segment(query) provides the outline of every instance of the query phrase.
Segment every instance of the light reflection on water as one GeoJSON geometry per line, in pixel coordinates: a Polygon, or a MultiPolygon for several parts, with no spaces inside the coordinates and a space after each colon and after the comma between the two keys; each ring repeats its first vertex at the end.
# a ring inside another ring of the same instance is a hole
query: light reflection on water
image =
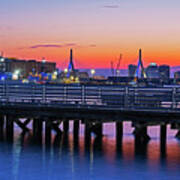
{"type": "MultiPolygon", "coordinates": [[[[134,143],[134,138],[132,134],[133,130],[131,127],[130,123],[125,123],[123,142],[116,143],[115,134],[115,126],[112,124],[104,124],[104,134],[102,141],[94,136],[93,135],[90,147],[86,147],[85,145],[83,133],[83,125],[81,126],[79,139],[74,141],[72,133],[69,133],[69,135],[57,136],[53,133],[52,140],[52,146],[48,149],[43,142],[42,145],[35,144],[31,133],[26,134],[23,138],[20,133],[20,130],[16,127],[14,140],[13,144],[5,142],[0,143],[0,157],[1,161],[0,166],[0,179],[5,180],[25,180],[23,179],[31,180],[42,179],[46,180],[60,179],[75,180],[84,179],[91,180],[118,179],[179,179],[180,173],[180,144],[174,137],[176,131],[172,131],[168,126],[168,134],[166,148],[163,148],[159,140],[159,127],[153,127],[148,129],[148,133],[152,138],[150,142],[146,145],[139,147],[134,143]]],[[[70,126],[70,132],[72,132],[72,123],[70,126]]]]}

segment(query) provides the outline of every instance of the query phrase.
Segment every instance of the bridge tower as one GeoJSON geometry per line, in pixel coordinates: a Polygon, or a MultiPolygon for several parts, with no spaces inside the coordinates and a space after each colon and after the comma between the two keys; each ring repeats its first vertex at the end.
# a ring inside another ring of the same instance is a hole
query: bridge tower
{"type": "Polygon", "coordinates": [[[70,59],[68,67],[68,71],[70,72],[74,72],[75,70],[73,59],[73,51],[74,50],[70,49],[70,59]]]}
{"type": "Polygon", "coordinates": [[[147,78],[143,64],[142,57],[142,51],[143,50],[139,49],[139,58],[137,68],[135,75],[135,82],[138,77],[139,71],[141,67],[141,75],[143,78],[147,78]]]}

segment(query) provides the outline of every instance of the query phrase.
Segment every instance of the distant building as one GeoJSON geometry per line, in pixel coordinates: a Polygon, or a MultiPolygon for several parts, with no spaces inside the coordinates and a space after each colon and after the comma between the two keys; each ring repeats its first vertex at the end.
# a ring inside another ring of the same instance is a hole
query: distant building
{"type": "Polygon", "coordinates": [[[137,69],[137,66],[132,64],[131,63],[128,67],[128,77],[134,77],[137,69]]]}
{"type": "Polygon", "coordinates": [[[178,71],[174,73],[174,79],[180,79],[180,71],[178,71]]]}
{"type": "Polygon", "coordinates": [[[99,75],[95,75],[91,78],[97,80],[105,80],[108,79],[103,76],[99,75]]]}
{"type": "Polygon", "coordinates": [[[40,73],[41,72],[51,73],[55,71],[56,69],[56,63],[52,62],[48,62],[44,61],[40,62],[35,60],[20,60],[12,58],[6,58],[0,57],[0,72],[8,72],[13,73],[18,70],[20,73],[22,77],[26,77],[32,72],[40,73]]]}
{"type": "Polygon", "coordinates": [[[167,82],[170,78],[170,67],[167,65],[162,65],[160,66],[159,67],[159,74],[160,78],[163,82],[167,82]]]}
{"type": "Polygon", "coordinates": [[[79,78],[88,79],[89,77],[88,73],[86,72],[79,72],[78,75],[79,78]]]}
{"type": "Polygon", "coordinates": [[[180,71],[178,71],[174,73],[174,81],[176,84],[180,84],[180,71]]]}
{"type": "Polygon", "coordinates": [[[132,77],[123,76],[125,77],[120,76],[122,77],[109,76],[107,80],[108,84],[113,84],[128,85],[130,81],[131,82],[132,82],[134,78],[132,77]]]}
{"type": "Polygon", "coordinates": [[[145,71],[147,76],[147,78],[152,79],[160,78],[159,71],[159,69],[156,63],[151,63],[146,69],[145,71]]]}
{"type": "Polygon", "coordinates": [[[6,65],[5,60],[1,55],[0,58],[0,73],[5,72],[6,72],[6,65]]]}
{"type": "Polygon", "coordinates": [[[155,63],[151,63],[146,69],[146,74],[148,79],[159,79],[160,81],[160,82],[164,83],[168,83],[170,78],[170,67],[167,65],[163,65],[157,66],[157,64],[155,63]]]}

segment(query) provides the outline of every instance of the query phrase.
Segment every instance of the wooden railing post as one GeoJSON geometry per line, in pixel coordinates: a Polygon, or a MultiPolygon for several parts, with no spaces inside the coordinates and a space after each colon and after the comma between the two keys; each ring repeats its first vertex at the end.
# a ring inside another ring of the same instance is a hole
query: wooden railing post
{"type": "Polygon", "coordinates": [[[130,87],[132,88],[129,88],[128,93],[128,97],[129,95],[128,100],[128,104],[130,105],[127,105],[131,108],[133,108],[135,104],[136,96],[136,89],[134,87],[130,87]]]}
{"type": "Polygon", "coordinates": [[[66,104],[67,99],[66,95],[67,97],[67,86],[65,84],[64,88],[64,92],[63,95],[64,93],[63,98],[63,100],[66,104]]]}
{"type": "Polygon", "coordinates": [[[126,108],[128,108],[129,104],[129,88],[127,87],[125,87],[125,93],[124,106],[126,108]]]}
{"type": "Polygon", "coordinates": [[[172,91],[172,107],[173,109],[176,108],[176,88],[173,88],[172,91]]]}
{"type": "Polygon", "coordinates": [[[43,90],[42,99],[43,97],[42,102],[45,103],[46,101],[46,85],[43,85],[43,90]]]}
{"type": "Polygon", "coordinates": [[[31,102],[34,103],[35,101],[35,99],[34,92],[35,94],[34,90],[35,92],[34,88],[35,90],[35,85],[33,84],[31,84],[31,90],[32,88],[31,95],[31,102]]]}
{"type": "Polygon", "coordinates": [[[6,102],[7,99],[6,94],[6,81],[4,81],[3,84],[3,98],[6,102]]]}
{"type": "Polygon", "coordinates": [[[81,96],[82,104],[85,104],[85,87],[86,86],[82,85],[82,86],[81,96]]]}
{"type": "Polygon", "coordinates": [[[5,83],[5,97],[7,102],[9,102],[9,96],[8,89],[8,85],[9,84],[5,83]]]}
{"type": "Polygon", "coordinates": [[[98,96],[98,100],[101,105],[102,102],[102,91],[101,87],[99,87],[98,96]]]}

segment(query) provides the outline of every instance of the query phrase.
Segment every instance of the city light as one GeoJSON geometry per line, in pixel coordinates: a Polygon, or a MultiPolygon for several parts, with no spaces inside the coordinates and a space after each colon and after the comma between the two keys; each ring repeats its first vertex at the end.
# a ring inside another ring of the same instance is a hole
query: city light
{"type": "Polygon", "coordinates": [[[70,78],[73,82],[74,78],[73,75],[72,77],[71,75],[70,78]]]}
{"type": "Polygon", "coordinates": [[[17,71],[16,69],[12,76],[13,81],[14,80],[18,80],[20,74],[20,70],[17,69],[17,71]]]}
{"type": "Polygon", "coordinates": [[[52,74],[52,79],[55,80],[57,79],[58,72],[57,71],[53,71],[55,72],[52,74]]]}
{"type": "Polygon", "coordinates": [[[13,81],[14,80],[18,80],[18,74],[15,74],[15,72],[12,76],[13,81]]]}
{"type": "Polygon", "coordinates": [[[120,70],[119,70],[116,71],[118,76],[120,74],[120,70]]]}
{"type": "Polygon", "coordinates": [[[4,75],[3,77],[2,75],[1,80],[4,81],[5,79],[4,75]]]}
{"type": "Polygon", "coordinates": [[[75,82],[79,82],[79,77],[76,77],[75,80],[75,82]]]}
{"type": "Polygon", "coordinates": [[[68,69],[66,67],[64,70],[64,73],[67,73],[68,71],[68,69]]]}
{"type": "Polygon", "coordinates": [[[157,64],[153,62],[151,62],[150,65],[153,66],[157,66],[157,64]]]}
{"type": "Polygon", "coordinates": [[[46,60],[44,59],[42,59],[42,63],[46,63],[46,60]]]}
{"type": "Polygon", "coordinates": [[[5,59],[2,57],[0,60],[0,62],[4,62],[5,59]]]}
{"type": "Polygon", "coordinates": [[[91,75],[93,76],[95,74],[95,70],[93,69],[91,69],[91,75]]]}
{"type": "Polygon", "coordinates": [[[15,70],[14,74],[19,75],[20,74],[20,70],[15,70]]]}
{"type": "Polygon", "coordinates": [[[58,74],[57,70],[56,72],[55,70],[53,74],[57,76],[58,74]]]}

